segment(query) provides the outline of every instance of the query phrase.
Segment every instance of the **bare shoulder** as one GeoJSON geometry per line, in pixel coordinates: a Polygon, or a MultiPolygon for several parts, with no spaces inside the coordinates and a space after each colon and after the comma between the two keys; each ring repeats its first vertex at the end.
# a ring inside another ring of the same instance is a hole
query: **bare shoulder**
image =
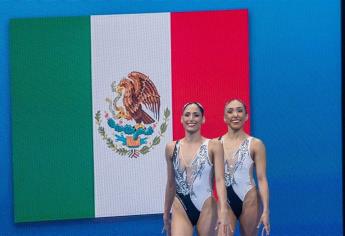
{"type": "Polygon", "coordinates": [[[209,148],[209,153],[213,155],[218,154],[216,155],[223,153],[223,146],[221,142],[219,140],[215,139],[210,139],[209,141],[208,150],[209,148]]]}
{"type": "Polygon", "coordinates": [[[212,149],[216,149],[214,150],[221,148],[222,148],[222,143],[216,138],[212,139],[210,139],[209,142],[209,148],[212,149]]]}
{"type": "Polygon", "coordinates": [[[261,139],[254,137],[253,138],[251,142],[251,146],[254,150],[263,149],[261,148],[265,149],[265,145],[261,139]]]}
{"type": "Polygon", "coordinates": [[[165,148],[165,152],[167,159],[168,157],[171,158],[173,154],[173,153],[176,143],[176,141],[172,141],[168,143],[167,143],[165,148]]]}
{"type": "Polygon", "coordinates": [[[221,139],[220,141],[218,136],[217,138],[210,139],[210,143],[211,142],[221,143],[221,139]]]}
{"type": "Polygon", "coordinates": [[[252,142],[251,140],[250,151],[252,156],[255,161],[258,161],[258,157],[259,159],[260,160],[265,159],[266,154],[266,150],[265,145],[262,140],[261,140],[257,138],[253,137],[252,142]]]}

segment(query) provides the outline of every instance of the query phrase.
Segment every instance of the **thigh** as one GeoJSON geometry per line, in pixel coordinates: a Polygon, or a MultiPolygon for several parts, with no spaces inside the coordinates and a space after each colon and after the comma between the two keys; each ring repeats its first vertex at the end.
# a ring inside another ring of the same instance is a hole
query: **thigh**
{"type": "Polygon", "coordinates": [[[171,231],[171,235],[174,236],[178,236],[182,235],[191,236],[193,235],[193,227],[180,201],[175,197],[173,204],[172,211],[171,231]]]}
{"type": "Polygon", "coordinates": [[[253,236],[257,235],[257,225],[259,221],[260,214],[259,209],[259,198],[258,193],[255,187],[254,186],[246,195],[243,204],[242,212],[239,221],[240,219],[240,227],[241,235],[244,236],[253,236]]]}
{"type": "Polygon", "coordinates": [[[217,205],[215,200],[213,197],[209,197],[204,203],[204,204],[201,211],[197,225],[197,229],[198,233],[199,236],[214,236],[216,235],[216,231],[215,229],[217,221],[217,205]]]}

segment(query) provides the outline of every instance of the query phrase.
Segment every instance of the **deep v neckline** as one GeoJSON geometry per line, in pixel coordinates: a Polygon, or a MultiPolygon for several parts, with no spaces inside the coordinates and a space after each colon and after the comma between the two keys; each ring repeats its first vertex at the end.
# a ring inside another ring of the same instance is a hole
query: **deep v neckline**
{"type": "Polygon", "coordinates": [[[197,159],[197,158],[199,155],[201,148],[205,143],[207,140],[207,139],[203,141],[195,153],[193,158],[189,164],[187,165],[186,161],[183,156],[181,151],[181,147],[183,143],[181,141],[180,143],[178,153],[178,158],[183,162],[184,162],[185,166],[184,164],[183,168],[180,164],[181,169],[183,169],[190,168],[194,165],[193,164],[197,159]]]}
{"type": "MultiPolygon", "coordinates": [[[[231,161],[229,160],[234,160],[237,154],[240,150],[241,148],[248,139],[250,137],[246,137],[239,145],[235,150],[232,155],[226,155],[231,157],[230,158],[230,159],[225,159],[226,162],[228,162],[228,160],[231,161]]],[[[223,140],[223,145],[224,143],[224,138],[223,140]]]]}

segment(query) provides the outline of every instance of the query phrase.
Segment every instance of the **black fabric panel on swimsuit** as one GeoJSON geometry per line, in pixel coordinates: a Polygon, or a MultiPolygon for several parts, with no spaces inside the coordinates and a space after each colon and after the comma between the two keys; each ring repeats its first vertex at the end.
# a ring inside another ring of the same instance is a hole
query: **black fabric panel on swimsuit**
{"type": "Polygon", "coordinates": [[[242,201],[237,195],[234,191],[232,187],[233,186],[230,186],[225,189],[227,189],[227,193],[228,203],[230,206],[236,217],[239,218],[241,214],[242,210],[243,203],[242,201]]]}
{"type": "Polygon", "coordinates": [[[197,223],[200,215],[200,212],[195,206],[191,200],[189,194],[185,196],[182,194],[176,193],[177,197],[180,201],[191,223],[194,227],[197,223]]]}

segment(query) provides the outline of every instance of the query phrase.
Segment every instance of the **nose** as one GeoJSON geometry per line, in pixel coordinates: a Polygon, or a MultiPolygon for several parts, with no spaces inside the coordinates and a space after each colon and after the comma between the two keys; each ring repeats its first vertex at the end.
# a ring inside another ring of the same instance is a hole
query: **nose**
{"type": "Polygon", "coordinates": [[[197,118],[194,114],[190,114],[192,115],[189,115],[187,121],[190,122],[194,122],[197,118]]]}

